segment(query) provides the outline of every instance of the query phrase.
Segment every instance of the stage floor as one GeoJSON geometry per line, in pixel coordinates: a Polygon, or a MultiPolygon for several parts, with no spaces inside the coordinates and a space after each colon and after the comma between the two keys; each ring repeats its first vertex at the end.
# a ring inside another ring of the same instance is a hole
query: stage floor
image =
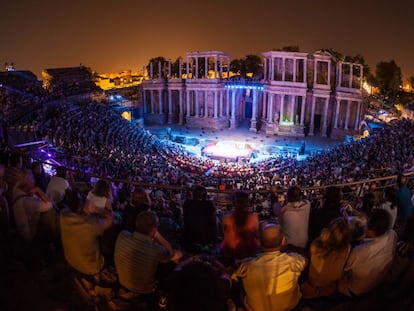
{"type": "Polygon", "coordinates": [[[170,126],[148,126],[144,127],[161,139],[170,140],[184,145],[189,152],[201,156],[201,148],[211,145],[215,145],[219,142],[228,142],[232,146],[243,145],[253,147],[252,149],[257,150],[257,156],[254,160],[258,160],[276,155],[285,154],[295,154],[299,151],[303,143],[305,143],[305,151],[304,155],[298,156],[300,160],[314,153],[331,148],[344,141],[330,138],[325,138],[314,136],[303,137],[299,138],[274,135],[270,135],[263,133],[256,133],[249,131],[247,127],[241,127],[234,129],[223,130],[201,129],[194,129],[184,126],[172,125],[170,126]]]}

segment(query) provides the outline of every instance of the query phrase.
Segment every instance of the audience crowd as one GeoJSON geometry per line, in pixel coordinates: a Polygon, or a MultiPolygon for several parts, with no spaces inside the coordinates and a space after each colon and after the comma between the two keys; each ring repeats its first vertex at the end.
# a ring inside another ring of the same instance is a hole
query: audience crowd
{"type": "Polygon", "coordinates": [[[180,145],[162,140],[118,116],[105,101],[72,104],[64,101],[40,108],[32,117],[25,119],[39,136],[64,152],[63,166],[58,167],[54,177],[47,176],[37,161],[23,161],[22,155],[7,148],[3,150],[0,173],[1,213],[1,263],[7,264],[15,249],[21,249],[15,259],[20,260],[28,270],[38,268],[37,264],[50,265],[54,254],[61,254],[85,290],[92,296],[101,288],[110,287],[117,292],[108,299],[113,302],[127,301],[132,310],[278,310],[325,309],[338,304],[350,304],[374,297],[372,301],[401,310],[414,307],[411,291],[414,285],[414,211],[408,179],[403,173],[411,172],[414,162],[413,124],[406,120],[396,122],[358,142],[342,144],[301,161],[291,157],[275,157],[259,162],[221,162],[188,154],[180,145]],[[354,194],[354,200],[345,200],[343,195],[352,190],[348,187],[336,187],[335,184],[397,174],[397,182],[390,186],[377,183],[354,194]],[[224,208],[208,195],[208,187],[232,189],[231,200],[224,208]],[[330,185],[316,200],[309,197],[302,187],[330,185]],[[133,186],[134,182],[153,185],[145,187],[133,186]],[[100,178],[86,178],[84,173],[92,174],[100,178]],[[180,187],[158,188],[154,185],[180,187]],[[112,182],[118,177],[125,182],[112,182]],[[260,193],[248,190],[266,190],[260,193]]]}

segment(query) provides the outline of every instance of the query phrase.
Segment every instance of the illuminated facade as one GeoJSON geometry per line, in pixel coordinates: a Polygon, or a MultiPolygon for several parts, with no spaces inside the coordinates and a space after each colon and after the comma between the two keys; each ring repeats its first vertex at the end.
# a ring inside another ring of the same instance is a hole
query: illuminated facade
{"type": "Polygon", "coordinates": [[[161,124],[179,124],[197,128],[232,129],[245,124],[244,120],[249,120],[249,130],[260,131],[267,133],[294,136],[314,135],[325,136],[342,136],[353,132],[359,128],[359,124],[363,117],[362,64],[339,62],[334,64],[330,53],[319,51],[312,54],[295,52],[273,51],[263,53],[263,78],[259,81],[234,80],[229,73],[230,58],[226,53],[215,51],[187,52],[185,67],[180,61],[178,75],[172,75],[171,62],[162,66],[160,62],[157,69],[150,64],[148,77],[142,82],[144,115],[147,122],[161,124]],[[158,74],[154,74],[154,70],[158,70],[158,74]]]}

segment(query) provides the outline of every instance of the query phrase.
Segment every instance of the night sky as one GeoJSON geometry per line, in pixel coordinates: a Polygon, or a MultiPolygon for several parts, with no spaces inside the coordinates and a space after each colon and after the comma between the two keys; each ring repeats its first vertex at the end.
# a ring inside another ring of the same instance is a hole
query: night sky
{"type": "Polygon", "coordinates": [[[405,78],[414,75],[414,0],[212,0],[208,1],[186,0],[70,0],[0,0],[0,36],[2,40],[0,47],[0,62],[14,62],[16,69],[31,70],[40,77],[41,70],[45,68],[76,66],[81,63],[99,72],[118,72],[125,69],[140,70],[152,57],[161,56],[174,60],[179,56],[185,57],[185,51],[206,50],[219,50],[229,53],[232,59],[242,57],[248,54],[256,54],[289,45],[298,45],[302,52],[312,52],[321,48],[331,48],[348,55],[362,54],[373,71],[378,62],[394,59],[401,68],[405,78]]]}

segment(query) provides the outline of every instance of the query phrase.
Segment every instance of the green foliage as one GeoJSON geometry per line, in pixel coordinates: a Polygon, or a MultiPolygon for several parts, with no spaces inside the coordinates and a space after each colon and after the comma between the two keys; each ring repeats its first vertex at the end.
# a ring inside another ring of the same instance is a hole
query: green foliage
{"type": "Polygon", "coordinates": [[[332,59],[333,63],[336,63],[340,61],[344,61],[345,60],[345,56],[342,53],[331,48],[325,48],[320,50],[330,53],[332,55],[332,59]]]}
{"type": "Polygon", "coordinates": [[[230,71],[234,73],[235,74],[240,74],[240,75],[245,77],[247,73],[252,73],[254,78],[255,77],[260,77],[263,71],[263,65],[262,60],[259,56],[251,54],[250,54],[246,56],[247,57],[232,60],[230,64],[230,71]]]}
{"type": "Polygon", "coordinates": [[[242,72],[245,72],[244,64],[244,60],[242,59],[235,59],[230,62],[230,71],[234,73],[235,74],[242,74],[242,72]]]}
{"type": "MultiPolygon", "coordinates": [[[[171,74],[173,77],[180,78],[182,77],[179,77],[179,62],[181,58],[182,57],[178,57],[174,62],[172,62],[171,66],[171,70],[172,72],[171,74]]],[[[186,65],[182,63],[181,66],[186,65]]],[[[184,68],[186,67],[181,67],[184,68]]],[[[182,71],[183,73],[183,70],[182,71]]]]}
{"type": "Polygon", "coordinates": [[[409,84],[410,82],[411,89],[414,89],[414,76],[411,76],[409,79],[409,84]]]}
{"type": "Polygon", "coordinates": [[[390,96],[394,96],[399,92],[401,83],[402,83],[402,79],[401,68],[396,64],[394,60],[390,60],[392,61],[386,62],[382,61],[376,65],[375,78],[376,84],[379,88],[382,95],[390,96]]]}
{"type": "Polygon", "coordinates": [[[283,46],[285,47],[275,49],[274,47],[273,51],[277,51],[294,52],[300,52],[299,46],[283,46]]]}

